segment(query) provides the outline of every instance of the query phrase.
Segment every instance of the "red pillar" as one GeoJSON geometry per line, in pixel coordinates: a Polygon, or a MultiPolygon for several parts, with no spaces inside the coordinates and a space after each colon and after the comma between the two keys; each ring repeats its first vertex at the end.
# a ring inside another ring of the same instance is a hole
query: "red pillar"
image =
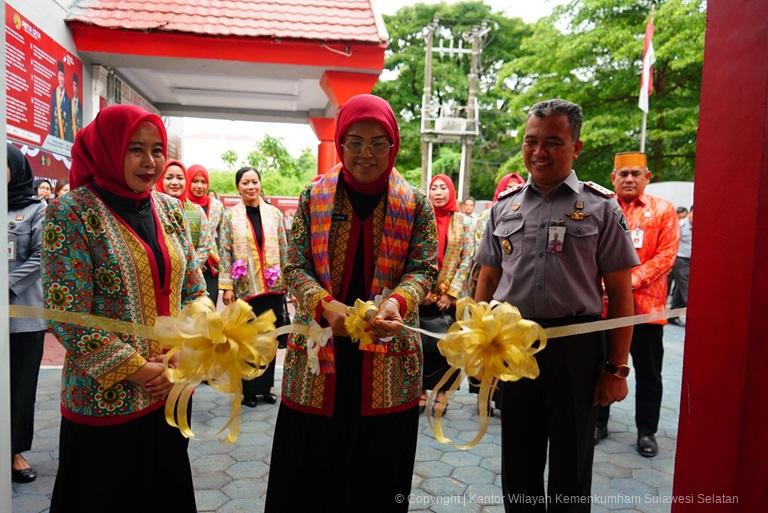
{"type": "Polygon", "coordinates": [[[768,188],[768,2],[756,0],[709,1],[697,146],[692,267],[675,474],[674,495],[691,499],[691,503],[674,505],[672,513],[768,512],[768,367],[767,318],[768,298],[768,188]],[[707,498],[738,497],[738,504],[706,504],[707,498]]]}
{"type": "Polygon", "coordinates": [[[334,166],[338,161],[334,143],[335,127],[335,119],[331,118],[309,118],[309,123],[319,140],[317,158],[318,174],[323,174],[334,166]]]}
{"type": "Polygon", "coordinates": [[[345,103],[351,97],[358,94],[370,93],[378,80],[378,74],[357,73],[334,71],[326,71],[320,79],[320,85],[330,100],[334,107],[339,107],[345,103]]]}
{"type": "MultiPolygon", "coordinates": [[[[320,85],[334,108],[341,107],[351,96],[370,92],[378,80],[378,74],[342,72],[338,71],[326,71],[320,79],[320,85]]],[[[318,149],[318,174],[324,173],[339,162],[334,143],[335,127],[335,119],[329,118],[310,118],[309,122],[320,142],[318,149]]]]}

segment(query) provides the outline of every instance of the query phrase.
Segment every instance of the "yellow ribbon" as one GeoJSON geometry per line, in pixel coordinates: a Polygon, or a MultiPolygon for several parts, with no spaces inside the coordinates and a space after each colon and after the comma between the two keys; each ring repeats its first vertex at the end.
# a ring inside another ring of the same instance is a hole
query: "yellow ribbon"
{"type": "Polygon", "coordinates": [[[344,324],[351,339],[358,342],[362,351],[370,345],[374,343],[372,335],[366,328],[378,311],[378,309],[373,301],[364,301],[356,299],[355,304],[347,310],[347,316],[345,319],[344,324]]]}
{"type": "Polygon", "coordinates": [[[547,335],[541,326],[534,322],[523,319],[517,308],[505,303],[477,303],[469,298],[462,298],[457,303],[457,320],[438,343],[438,348],[451,367],[441,379],[428,398],[427,407],[431,411],[437,392],[459,371],[459,376],[446,393],[446,401],[454,394],[461,384],[465,373],[480,382],[478,402],[481,416],[480,428],[476,436],[469,443],[458,445],[444,435],[441,420],[444,409],[436,409],[433,428],[436,440],[464,450],[472,448],[483,438],[489,423],[488,406],[490,397],[499,381],[515,381],[523,378],[536,379],[540,372],[534,355],[546,347],[547,335]]]}
{"type": "Polygon", "coordinates": [[[292,325],[274,329],[275,315],[271,310],[256,317],[247,302],[238,300],[219,313],[208,298],[204,296],[186,305],[177,317],[158,317],[154,327],[102,317],[86,313],[61,311],[18,305],[9,306],[9,317],[38,318],[156,340],[163,346],[171,348],[164,357],[164,367],[173,386],[166,401],[165,414],[169,424],[180,429],[185,437],[193,436],[187,418],[189,400],[195,387],[206,379],[215,390],[232,395],[231,412],[227,422],[217,435],[230,428],[224,442],[233,443],[239,434],[242,387],[241,379],[253,379],[264,373],[276,354],[278,336],[291,331],[292,325]],[[171,368],[171,359],[178,354],[178,362],[171,368]]]}
{"type": "Polygon", "coordinates": [[[219,313],[210,299],[205,297],[186,305],[177,317],[161,317],[157,319],[154,329],[156,340],[164,347],[170,348],[164,358],[164,366],[173,385],[165,405],[166,422],[179,429],[186,438],[195,436],[189,425],[187,416],[189,403],[194,388],[205,380],[217,391],[231,396],[230,417],[216,436],[228,429],[224,442],[233,444],[239,436],[242,393],[242,379],[251,380],[262,375],[276,355],[278,330],[274,329],[275,315],[270,309],[256,317],[248,303],[239,299],[219,313]],[[171,361],[178,354],[178,363],[173,367],[169,366],[171,361]]]}

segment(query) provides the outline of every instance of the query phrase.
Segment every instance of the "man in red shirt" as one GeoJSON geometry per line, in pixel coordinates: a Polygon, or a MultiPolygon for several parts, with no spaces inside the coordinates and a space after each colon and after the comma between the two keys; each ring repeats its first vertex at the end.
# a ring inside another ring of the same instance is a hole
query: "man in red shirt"
{"type": "MultiPolygon", "coordinates": [[[[611,177],[615,192],[628,224],[633,243],[641,264],[631,270],[635,314],[644,314],[665,310],[667,295],[667,277],[674,264],[679,241],[679,223],[674,206],[667,201],[644,194],[651,177],[645,154],[638,152],[625,152],[616,154],[614,168],[611,177]]],[[[655,436],[658,426],[662,396],[663,325],[666,321],[635,325],[630,351],[636,376],[636,410],[635,419],[638,432],[637,449],[642,456],[652,457],[657,454],[658,448],[655,436]]],[[[595,437],[595,443],[608,436],[607,425],[610,407],[599,407],[595,437]]]]}

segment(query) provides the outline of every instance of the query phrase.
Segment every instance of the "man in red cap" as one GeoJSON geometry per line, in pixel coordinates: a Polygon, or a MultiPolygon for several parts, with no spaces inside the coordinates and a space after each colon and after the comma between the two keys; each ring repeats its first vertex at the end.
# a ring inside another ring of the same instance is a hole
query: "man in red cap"
{"type": "MultiPolygon", "coordinates": [[[[667,277],[674,263],[679,241],[679,224],[674,206],[667,201],[644,194],[651,177],[645,154],[638,152],[625,152],[616,154],[611,179],[621,208],[627,221],[633,244],[641,263],[631,271],[635,315],[664,311],[667,294],[667,277]]],[[[630,350],[636,377],[636,412],[635,417],[638,433],[637,450],[644,457],[655,457],[659,449],[655,437],[658,426],[662,396],[663,325],[667,322],[663,320],[635,326],[630,350]]],[[[606,406],[599,409],[595,434],[595,443],[608,436],[607,425],[610,409],[606,406]]]]}

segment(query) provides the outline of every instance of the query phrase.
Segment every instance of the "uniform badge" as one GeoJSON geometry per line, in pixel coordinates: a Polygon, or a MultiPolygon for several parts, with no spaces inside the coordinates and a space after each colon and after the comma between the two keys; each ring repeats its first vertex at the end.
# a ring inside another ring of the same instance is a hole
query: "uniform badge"
{"type": "Polygon", "coordinates": [[[508,255],[511,254],[513,248],[511,242],[507,239],[503,239],[501,243],[502,249],[504,253],[508,255]]]}
{"type": "Polygon", "coordinates": [[[513,202],[515,203],[512,203],[511,207],[510,207],[513,212],[517,211],[520,209],[521,205],[521,203],[517,202],[513,202]]]}
{"type": "Polygon", "coordinates": [[[24,219],[24,215],[22,214],[18,214],[16,217],[16,221],[23,221],[24,219]]]}
{"type": "Polygon", "coordinates": [[[620,227],[626,232],[629,232],[629,228],[625,217],[621,208],[617,207],[614,212],[614,214],[620,227]]]}
{"type": "Polygon", "coordinates": [[[564,214],[574,221],[582,221],[587,217],[591,215],[591,214],[583,211],[584,206],[584,202],[578,199],[575,203],[575,208],[574,212],[564,214]]]}

